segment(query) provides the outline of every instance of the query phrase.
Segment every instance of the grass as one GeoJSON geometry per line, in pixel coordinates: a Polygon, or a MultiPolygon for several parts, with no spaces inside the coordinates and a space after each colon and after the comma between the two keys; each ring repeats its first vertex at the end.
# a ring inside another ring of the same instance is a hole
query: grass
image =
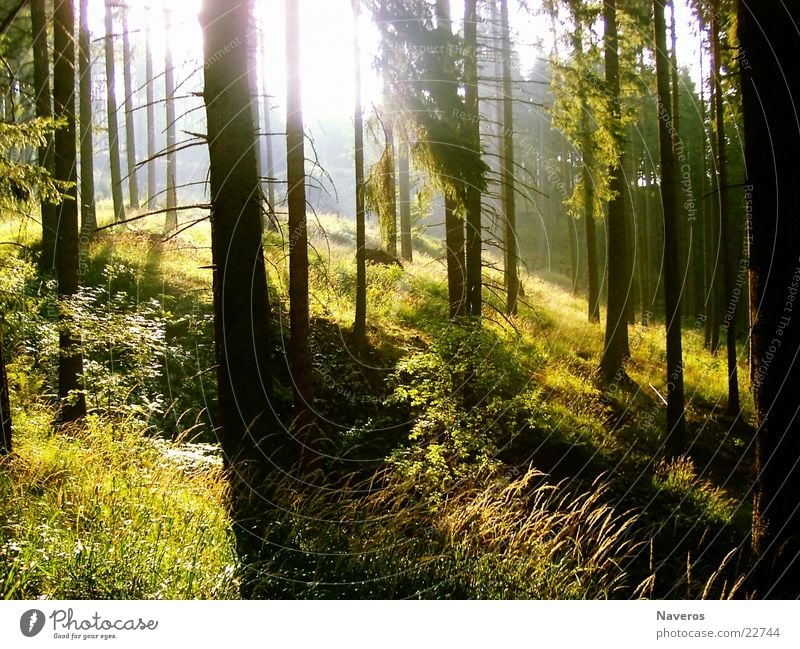
{"type": "MultiPolygon", "coordinates": [[[[164,243],[155,237],[163,218],[150,217],[92,243],[87,284],[105,291],[86,307],[85,323],[105,327],[104,350],[86,351],[110,397],[100,402],[84,427],[55,433],[46,396],[54,384],[55,324],[47,308],[50,288],[40,286],[31,257],[15,245],[1,249],[2,264],[15,270],[3,278],[6,341],[15,351],[10,360],[17,450],[0,470],[0,590],[6,597],[236,597],[241,576],[255,594],[274,597],[518,597],[573,598],[649,596],[713,597],[735,593],[748,531],[746,425],[720,417],[727,383],[723,358],[710,356],[698,331],[683,336],[691,457],[668,465],[657,460],[664,424],[664,328],[659,325],[631,327],[631,387],[599,384],[595,372],[603,342],[602,329],[586,322],[586,303],[557,277],[523,275],[526,296],[515,319],[501,317],[502,297],[489,289],[482,332],[448,323],[445,267],[428,240],[405,267],[368,266],[368,351],[362,356],[349,346],[355,284],[352,223],[323,214],[317,223],[310,269],[312,336],[317,404],[336,456],[301,488],[291,480],[267,486],[281,505],[262,522],[263,552],[246,567],[237,563],[223,470],[203,442],[215,441],[206,409],[213,404],[209,228],[203,224],[164,243]],[[120,372],[120,353],[153,349],[146,357],[151,373],[120,372]],[[141,394],[154,406],[143,412],[141,394]]],[[[269,233],[265,245],[274,311],[282,319],[274,349],[285,347],[288,277],[281,233],[269,233]]],[[[35,246],[35,231],[18,218],[0,221],[0,238],[35,246]]],[[[742,367],[743,422],[753,410],[742,367]]],[[[287,378],[278,372],[277,398],[288,404],[287,378]]],[[[500,286],[499,273],[487,270],[487,281],[500,286]]]]}
{"type": "Polygon", "coordinates": [[[31,408],[17,418],[15,455],[5,461],[0,472],[0,590],[5,598],[92,599],[162,598],[166,599],[229,598],[238,596],[234,543],[226,507],[227,488],[219,457],[191,455],[180,443],[159,442],[134,422],[118,421],[90,415],[84,425],[54,434],[50,433],[51,410],[31,408]]]}

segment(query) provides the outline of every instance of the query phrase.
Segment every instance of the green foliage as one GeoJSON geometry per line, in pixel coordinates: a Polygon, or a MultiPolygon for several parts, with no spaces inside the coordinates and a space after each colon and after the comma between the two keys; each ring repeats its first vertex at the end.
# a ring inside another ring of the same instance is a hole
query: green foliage
{"type": "Polygon", "coordinates": [[[516,428],[520,400],[526,381],[522,366],[501,337],[485,328],[453,325],[440,334],[429,349],[406,356],[398,365],[393,378],[395,386],[391,401],[407,403],[415,422],[410,436],[411,446],[397,452],[393,459],[401,472],[435,494],[443,492],[471,474],[497,469],[499,465],[496,456],[509,432],[516,428]]]}
{"type": "Polygon", "coordinates": [[[382,67],[391,72],[390,87],[396,122],[412,144],[411,153],[415,167],[428,173],[439,188],[462,205],[465,201],[468,186],[486,191],[489,168],[482,158],[479,142],[474,140],[469,116],[465,110],[464,96],[458,91],[463,75],[463,60],[465,49],[462,38],[434,25],[432,5],[424,0],[413,0],[409,2],[374,2],[373,17],[381,36],[379,57],[382,67]]]}
{"type": "Polygon", "coordinates": [[[36,197],[58,203],[62,194],[68,187],[68,183],[54,181],[45,169],[37,165],[13,160],[13,154],[29,147],[43,146],[59,123],[51,119],[37,118],[20,124],[10,123],[0,123],[0,210],[8,209],[13,210],[29,207],[36,197]]]}

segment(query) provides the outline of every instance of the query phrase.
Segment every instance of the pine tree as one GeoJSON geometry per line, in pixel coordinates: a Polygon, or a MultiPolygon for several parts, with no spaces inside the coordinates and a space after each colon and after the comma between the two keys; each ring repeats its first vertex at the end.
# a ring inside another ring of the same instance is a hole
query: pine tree
{"type": "Polygon", "coordinates": [[[74,9],[72,0],[56,0],[53,19],[54,31],[54,82],[53,86],[54,116],[65,123],[55,133],[54,178],[60,181],[70,183],[58,208],[58,227],[56,241],[56,262],[59,300],[61,305],[59,340],[58,389],[60,404],[59,418],[62,423],[74,422],[86,414],[85,399],[81,384],[83,362],[79,337],[74,329],[74,324],[66,309],[66,301],[79,291],[79,253],[75,95],[75,76],[74,9]]]}

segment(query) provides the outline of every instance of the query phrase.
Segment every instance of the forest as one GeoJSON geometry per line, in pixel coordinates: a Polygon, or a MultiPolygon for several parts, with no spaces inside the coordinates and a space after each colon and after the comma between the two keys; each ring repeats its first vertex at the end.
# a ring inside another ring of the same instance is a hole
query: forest
{"type": "Polygon", "coordinates": [[[770,0],[14,0],[0,0],[0,589],[4,599],[795,599],[800,597],[800,348],[797,153],[800,149],[799,4],[770,0]]]}

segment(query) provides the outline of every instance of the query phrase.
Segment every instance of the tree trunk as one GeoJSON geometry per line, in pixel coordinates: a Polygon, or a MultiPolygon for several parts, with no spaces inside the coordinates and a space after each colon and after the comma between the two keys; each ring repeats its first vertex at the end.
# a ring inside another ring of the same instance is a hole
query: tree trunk
{"type": "Polygon", "coordinates": [[[355,317],[353,328],[354,339],[357,345],[363,345],[366,341],[366,260],[364,174],[364,155],[363,114],[361,94],[361,55],[359,33],[360,0],[352,0],[353,21],[354,69],[355,98],[354,105],[354,142],[356,225],[356,284],[355,317]]]}
{"type": "MultiPolygon", "coordinates": [[[[31,19],[33,38],[34,77],[36,112],[37,117],[47,118],[52,116],[50,84],[47,21],[45,6],[45,0],[31,0],[31,19]]],[[[40,269],[46,273],[55,270],[55,256],[57,221],[57,214],[55,205],[43,199],[41,203],[42,231],[42,254],[40,260],[40,269]]],[[[45,145],[38,148],[38,164],[52,173],[54,162],[53,139],[51,135],[45,145]]]]}
{"type": "MultiPolygon", "coordinates": [[[[481,192],[479,188],[470,184],[466,189],[466,200],[465,204],[466,220],[465,252],[466,260],[466,306],[467,314],[473,317],[480,317],[482,309],[482,253],[481,192]]],[[[464,145],[476,152],[480,152],[480,122],[478,88],[477,43],[477,28],[478,20],[476,4],[478,0],[465,0],[464,21],[464,66],[465,110],[468,122],[465,130],[468,134],[468,139],[464,145]]]]}
{"type": "Polygon", "coordinates": [[[395,162],[394,129],[392,111],[389,100],[390,92],[387,79],[385,82],[382,120],[385,140],[385,150],[383,155],[388,157],[384,170],[386,175],[385,181],[388,204],[388,209],[384,217],[386,221],[383,225],[386,238],[385,244],[387,252],[394,257],[397,257],[397,209],[395,169],[395,162]]]}
{"type": "Polygon", "coordinates": [[[165,87],[167,164],[166,165],[166,211],[164,232],[174,231],[178,227],[177,211],[176,180],[177,172],[176,133],[175,94],[174,69],[172,56],[171,37],[172,10],[165,5],[164,12],[165,48],[165,87]]]}
{"type": "MultiPolygon", "coordinates": [[[[449,312],[450,319],[466,316],[465,273],[464,224],[458,213],[457,199],[445,192],[444,197],[445,235],[445,249],[447,272],[449,312]]],[[[436,0],[437,29],[441,30],[444,43],[452,34],[452,26],[450,6],[449,0],[436,0]]]]}
{"type": "MultiPolygon", "coordinates": [[[[569,276],[571,284],[571,292],[573,296],[577,296],[578,292],[579,259],[578,255],[577,234],[577,229],[574,218],[564,203],[564,220],[567,232],[567,242],[569,254],[569,276]]],[[[564,196],[570,196],[573,190],[572,173],[570,154],[568,150],[569,143],[565,136],[562,140],[561,151],[561,172],[562,182],[564,186],[564,196]]]]}
{"type": "Polygon", "coordinates": [[[584,106],[583,114],[582,141],[582,174],[584,195],[583,197],[587,252],[588,310],[588,321],[600,323],[600,298],[597,253],[597,241],[595,217],[596,202],[592,172],[594,165],[594,151],[589,130],[588,107],[584,106]]]}
{"type": "Polygon", "coordinates": [[[412,261],[413,252],[412,247],[411,209],[410,188],[409,157],[409,147],[408,142],[402,140],[399,144],[398,165],[398,183],[401,249],[401,258],[406,261],[412,261]]]}
{"type": "Polygon", "coordinates": [[[800,134],[795,116],[800,100],[800,67],[794,65],[800,43],[795,27],[800,23],[800,6],[796,3],[738,2],[738,16],[747,179],[745,188],[750,229],[751,376],[757,423],[755,474],[757,478],[754,501],[753,547],[756,558],[756,586],[761,597],[795,598],[800,580],[800,509],[797,505],[797,495],[800,491],[800,421],[797,416],[797,394],[800,387],[800,320],[796,298],[800,282],[795,218],[800,211],[800,194],[797,190],[796,163],[800,134]]]}
{"type": "Polygon", "coordinates": [[[508,0],[500,0],[502,43],[503,112],[502,125],[502,193],[505,229],[504,241],[505,247],[505,261],[504,268],[506,292],[506,314],[513,315],[517,313],[517,303],[519,291],[518,261],[515,198],[513,111],[513,94],[511,74],[511,52],[508,10],[508,0]]]}
{"type": "Polygon", "coordinates": [[[466,285],[466,273],[464,227],[463,221],[457,214],[457,202],[445,194],[444,201],[446,240],[446,254],[448,289],[449,313],[450,319],[465,316],[467,312],[466,285]]]}
{"type": "Polygon", "coordinates": [[[726,414],[733,416],[738,415],[740,411],[736,340],[736,315],[738,296],[734,294],[735,273],[731,247],[731,214],[727,170],[727,160],[724,119],[724,110],[720,71],[720,52],[717,3],[715,3],[711,22],[712,64],[712,76],[715,86],[715,100],[714,109],[717,145],[717,176],[716,181],[717,197],[720,207],[720,227],[724,282],[724,315],[722,315],[722,328],[725,333],[727,358],[728,386],[728,396],[726,414]]]}
{"type": "Polygon", "coordinates": [[[115,79],[115,60],[113,36],[113,0],[105,0],[105,24],[106,36],[105,45],[107,100],[107,113],[111,182],[111,188],[115,222],[119,223],[125,221],[125,211],[122,190],[121,165],[115,79]]]}
{"type": "Polygon", "coordinates": [[[88,15],[88,0],[80,0],[79,53],[79,113],[80,135],[80,172],[81,228],[81,243],[86,242],[92,237],[97,227],[94,179],[94,156],[91,60],[91,48],[88,15]]]}
{"type": "Polygon", "coordinates": [[[138,178],[136,163],[136,152],[134,118],[134,110],[132,72],[133,67],[131,53],[127,14],[128,7],[123,5],[121,10],[122,14],[123,60],[123,75],[125,96],[124,100],[126,139],[126,149],[129,191],[129,204],[132,209],[138,209],[139,205],[138,178]]]}
{"type": "Polygon", "coordinates": [[[4,347],[2,339],[0,339],[0,456],[6,455],[11,453],[13,449],[12,444],[12,418],[10,406],[9,389],[4,358],[4,347]]]}
{"type": "Polygon", "coordinates": [[[288,223],[289,229],[289,310],[291,334],[290,347],[290,359],[297,429],[302,433],[313,421],[312,365],[309,345],[308,246],[306,212],[304,134],[302,107],[300,58],[300,8],[297,0],[286,0],[287,118],[286,122],[287,142],[288,223]]]}
{"type": "Polygon", "coordinates": [[[74,323],[62,303],[76,294],[79,287],[79,276],[84,270],[79,264],[76,127],[75,102],[75,76],[74,11],[72,0],[56,0],[54,12],[54,75],[53,94],[55,119],[64,119],[65,123],[55,134],[54,176],[57,180],[71,183],[63,200],[58,207],[58,227],[56,241],[56,260],[59,302],[63,305],[60,317],[58,376],[59,380],[60,422],[65,423],[76,421],[86,415],[85,399],[80,380],[83,370],[79,336],[75,331],[74,323]]]}
{"type": "MultiPolygon", "coordinates": [[[[589,107],[585,90],[582,86],[580,90],[581,110],[581,132],[580,136],[581,158],[581,174],[583,186],[583,205],[587,253],[588,313],[588,319],[590,323],[600,323],[600,302],[597,253],[597,241],[595,217],[596,201],[593,173],[594,167],[594,145],[592,138],[589,107]]],[[[582,26],[577,18],[576,30],[573,36],[573,50],[576,56],[583,57],[583,45],[582,26]]]]}
{"type": "Polygon", "coordinates": [[[654,13],[656,56],[656,70],[658,94],[659,136],[661,179],[661,191],[664,225],[664,275],[667,369],[667,410],[665,450],[670,457],[677,457],[685,450],[686,436],[681,327],[681,304],[680,243],[678,233],[676,196],[677,184],[674,149],[676,134],[674,127],[670,102],[669,65],[666,42],[666,25],[664,11],[665,0],[654,0],[654,13]]]}
{"type": "Polygon", "coordinates": [[[147,210],[155,210],[157,206],[157,198],[158,190],[156,172],[156,147],[155,136],[156,132],[155,117],[155,101],[154,68],[152,53],[152,32],[150,6],[145,9],[147,18],[145,27],[146,41],[145,51],[146,83],[146,101],[147,145],[147,190],[148,194],[147,205],[147,210]]]}
{"type": "MultiPolygon", "coordinates": [[[[671,93],[671,109],[673,133],[672,137],[674,144],[673,148],[677,157],[678,146],[683,147],[685,143],[682,138],[681,131],[680,98],[679,72],[677,58],[677,36],[674,0],[668,0],[665,4],[665,12],[668,6],[670,13],[670,23],[669,27],[670,39],[670,45],[668,49],[669,65],[669,81],[671,93]]],[[[689,261],[691,251],[688,244],[688,229],[683,201],[677,199],[679,190],[676,185],[675,217],[680,245],[679,270],[683,278],[680,297],[682,314],[687,312],[687,306],[690,302],[691,283],[686,281],[689,275],[689,261]]],[[[680,167],[676,167],[676,182],[680,183],[680,167]]]]}
{"type": "MultiPolygon", "coordinates": [[[[619,160],[609,170],[611,190],[615,197],[608,204],[607,262],[608,274],[608,302],[604,350],[599,368],[606,381],[617,381],[626,376],[625,369],[626,354],[629,347],[627,323],[627,298],[629,274],[626,256],[627,252],[625,202],[626,183],[622,173],[624,166],[624,157],[621,153],[619,160]]],[[[616,0],[604,0],[603,13],[605,28],[605,70],[609,109],[617,132],[621,116],[617,25],[616,20],[616,0]]]]}
{"type": "Polygon", "coordinates": [[[248,18],[251,5],[247,0],[204,0],[200,18],[204,36],[204,97],[207,118],[210,180],[215,342],[221,427],[219,435],[228,467],[243,461],[262,466],[273,450],[265,448],[264,442],[278,430],[270,401],[271,372],[270,351],[270,307],[261,239],[262,225],[257,191],[258,181],[255,164],[256,137],[249,108],[251,97],[247,73],[247,48],[225,46],[231,42],[243,42],[249,37],[248,18]]]}

